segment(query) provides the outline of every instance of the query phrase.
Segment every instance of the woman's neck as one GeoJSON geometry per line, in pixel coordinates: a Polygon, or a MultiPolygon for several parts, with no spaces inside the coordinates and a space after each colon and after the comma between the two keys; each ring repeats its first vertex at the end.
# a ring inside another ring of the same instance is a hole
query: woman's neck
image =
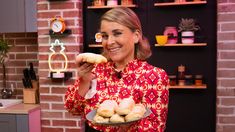
{"type": "Polygon", "coordinates": [[[121,71],[125,68],[128,63],[134,60],[133,58],[132,60],[121,62],[115,62],[115,68],[117,71],[121,71]]]}

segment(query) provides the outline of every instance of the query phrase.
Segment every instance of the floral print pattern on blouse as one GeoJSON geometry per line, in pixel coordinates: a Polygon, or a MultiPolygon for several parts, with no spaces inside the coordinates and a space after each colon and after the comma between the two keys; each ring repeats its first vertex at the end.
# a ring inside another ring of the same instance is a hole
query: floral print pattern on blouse
{"type": "MultiPolygon", "coordinates": [[[[167,118],[168,108],[168,102],[169,90],[168,92],[169,80],[167,75],[164,70],[153,66],[149,64],[145,61],[137,60],[133,60],[132,62],[128,63],[125,69],[118,75],[114,68],[114,63],[110,62],[96,65],[92,72],[96,75],[97,79],[97,88],[96,86],[97,93],[90,99],[86,99],[78,94],[79,86],[79,79],[77,79],[74,85],[68,87],[68,89],[65,95],[65,108],[70,112],[74,114],[82,114],[84,118],[90,111],[98,108],[99,104],[108,99],[117,101],[119,103],[122,99],[130,97],[134,99],[135,103],[141,103],[145,106],[151,109],[152,113],[148,117],[141,120],[135,123],[130,126],[128,131],[135,132],[145,132],[143,131],[152,132],[164,132],[167,118]]],[[[95,125],[90,122],[87,123],[95,129],[106,132],[113,131],[118,131],[119,127],[103,126],[95,125]]]]}

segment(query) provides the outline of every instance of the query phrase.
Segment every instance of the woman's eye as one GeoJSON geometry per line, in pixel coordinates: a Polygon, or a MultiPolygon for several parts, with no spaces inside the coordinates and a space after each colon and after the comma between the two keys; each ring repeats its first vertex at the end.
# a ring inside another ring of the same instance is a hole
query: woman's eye
{"type": "Polygon", "coordinates": [[[102,39],[108,40],[106,39],[108,39],[108,35],[102,35],[102,39]]]}
{"type": "Polygon", "coordinates": [[[116,32],[115,31],[114,36],[118,36],[122,34],[121,32],[116,32]]]}

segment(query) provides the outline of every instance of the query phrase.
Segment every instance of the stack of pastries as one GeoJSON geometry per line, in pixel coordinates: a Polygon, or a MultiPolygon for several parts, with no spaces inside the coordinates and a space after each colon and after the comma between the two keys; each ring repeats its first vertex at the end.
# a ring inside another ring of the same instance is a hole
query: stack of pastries
{"type": "Polygon", "coordinates": [[[97,110],[97,112],[93,119],[95,123],[122,123],[137,120],[143,117],[145,112],[146,112],[146,109],[143,104],[135,104],[134,100],[131,98],[124,98],[118,105],[116,101],[112,100],[106,100],[100,104],[100,105],[97,110]]]}

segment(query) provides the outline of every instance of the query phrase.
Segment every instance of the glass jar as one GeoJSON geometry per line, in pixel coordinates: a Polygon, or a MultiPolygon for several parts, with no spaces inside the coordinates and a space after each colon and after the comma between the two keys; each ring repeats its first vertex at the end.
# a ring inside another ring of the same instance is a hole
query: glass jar
{"type": "Polygon", "coordinates": [[[176,75],[170,75],[168,76],[170,80],[170,86],[175,86],[177,84],[176,79],[176,75]]]}
{"type": "Polygon", "coordinates": [[[181,65],[179,66],[178,67],[178,71],[177,75],[178,79],[178,85],[180,86],[184,86],[185,84],[185,66],[181,65]]]}
{"type": "Polygon", "coordinates": [[[107,6],[114,6],[118,5],[118,0],[107,0],[107,6]]]}
{"type": "Polygon", "coordinates": [[[195,75],[195,85],[198,86],[202,86],[203,84],[203,75],[195,75]]]}
{"type": "Polygon", "coordinates": [[[105,4],[105,0],[93,0],[93,5],[96,6],[104,6],[105,4]]]}
{"type": "Polygon", "coordinates": [[[185,84],[188,85],[193,85],[193,76],[191,75],[185,75],[185,84]]]}
{"type": "Polygon", "coordinates": [[[165,26],[164,35],[167,35],[168,36],[168,40],[167,43],[170,44],[176,44],[178,41],[178,32],[176,27],[171,26],[167,26],[166,28],[165,26]]]}
{"type": "Polygon", "coordinates": [[[133,4],[133,0],[121,0],[121,4],[124,5],[132,5],[133,4]]]}

